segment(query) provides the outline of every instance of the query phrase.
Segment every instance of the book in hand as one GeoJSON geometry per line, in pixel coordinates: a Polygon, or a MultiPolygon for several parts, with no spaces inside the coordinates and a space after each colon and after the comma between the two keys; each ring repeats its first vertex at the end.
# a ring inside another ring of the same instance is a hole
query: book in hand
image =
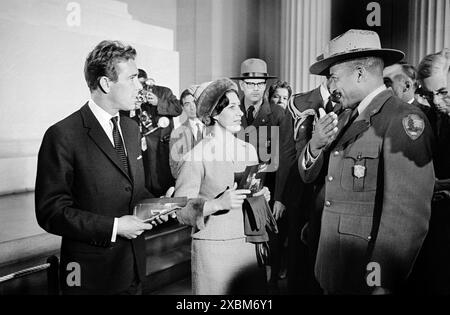
{"type": "Polygon", "coordinates": [[[251,196],[256,193],[260,191],[263,187],[267,169],[268,165],[267,163],[263,163],[254,165],[247,166],[244,172],[244,175],[241,180],[238,186],[238,189],[247,189],[251,191],[251,196]]]}
{"type": "Polygon", "coordinates": [[[163,215],[168,215],[186,206],[188,199],[187,197],[178,197],[170,198],[164,197],[166,198],[155,198],[145,199],[139,202],[134,208],[133,214],[145,222],[150,222],[158,218],[163,215]]]}

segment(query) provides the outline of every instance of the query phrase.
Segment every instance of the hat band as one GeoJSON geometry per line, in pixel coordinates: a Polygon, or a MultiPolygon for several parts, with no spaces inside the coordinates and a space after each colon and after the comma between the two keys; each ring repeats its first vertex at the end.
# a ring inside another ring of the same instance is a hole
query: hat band
{"type": "Polygon", "coordinates": [[[267,77],[268,75],[268,73],[254,72],[248,72],[246,73],[242,73],[242,77],[267,77]]]}

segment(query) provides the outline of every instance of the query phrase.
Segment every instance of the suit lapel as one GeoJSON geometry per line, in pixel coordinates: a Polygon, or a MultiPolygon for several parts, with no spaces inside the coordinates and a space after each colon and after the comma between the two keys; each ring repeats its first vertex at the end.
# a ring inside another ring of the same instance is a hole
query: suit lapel
{"type": "Polygon", "coordinates": [[[349,141],[356,138],[362,133],[369,129],[371,122],[372,117],[378,113],[386,101],[391,97],[392,97],[392,93],[388,91],[383,91],[375,97],[372,101],[366,108],[348,128],[344,132],[341,137],[338,141],[336,145],[338,147],[345,145],[349,141]]]}
{"type": "Polygon", "coordinates": [[[259,127],[260,125],[264,125],[267,123],[268,119],[268,118],[272,113],[269,103],[266,101],[264,101],[261,105],[261,106],[253,123],[253,124],[255,127],[259,127]]]}
{"type": "Polygon", "coordinates": [[[99,148],[118,169],[128,178],[129,178],[124,169],[118,155],[105,132],[97,120],[87,104],[81,108],[81,113],[84,123],[84,127],[88,129],[87,133],[93,141],[99,148]]]}

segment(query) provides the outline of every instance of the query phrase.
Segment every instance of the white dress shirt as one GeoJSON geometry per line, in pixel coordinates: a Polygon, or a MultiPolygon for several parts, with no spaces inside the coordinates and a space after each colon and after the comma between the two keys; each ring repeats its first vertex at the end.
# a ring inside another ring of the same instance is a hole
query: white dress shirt
{"type": "MultiPolygon", "coordinates": [[[[88,103],[88,105],[97,120],[98,121],[108,137],[113,147],[114,147],[113,130],[113,122],[110,120],[114,117],[118,117],[118,123],[117,123],[120,135],[121,136],[125,152],[127,154],[125,142],[123,139],[122,131],[120,125],[120,116],[118,112],[116,115],[112,115],[107,112],[99,106],[91,99],[88,103]]],[[[118,225],[118,218],[114,218],[113,233],[112,231],[111,243],[116,241],[118,225]]]]}
{"type": "Polygon", "coordinates": [[[194,136],[195,140],[199,140],[197,138],[197,134],[199,127],[200,129],[200,131],[203,135],[204,125],[198,118],[193,119],[195,120],[189,119],[188,118],[189,124],[190,126],[194,136]]]}

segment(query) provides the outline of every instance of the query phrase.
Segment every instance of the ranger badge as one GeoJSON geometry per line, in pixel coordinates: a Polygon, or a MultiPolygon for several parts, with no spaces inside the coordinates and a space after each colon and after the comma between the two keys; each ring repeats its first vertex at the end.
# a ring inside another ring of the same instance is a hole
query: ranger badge
{"type": "Polygon", "coordinates": [[[411,114],[406,117],[404,117],[402,121],[404,129],[407,135],[413,140],[415,140],[419,138],[423,132],[425,127],[425,125],[424,121],[419,115],[415,114],[411,114]]]}
{"type": "Polygon", "coordinates": [[[353,173],[354,177],[358,178],[359,179],[364,177],[366,172],[366,167],[362,165],[354,165],[353,168],[353,173]]]}

